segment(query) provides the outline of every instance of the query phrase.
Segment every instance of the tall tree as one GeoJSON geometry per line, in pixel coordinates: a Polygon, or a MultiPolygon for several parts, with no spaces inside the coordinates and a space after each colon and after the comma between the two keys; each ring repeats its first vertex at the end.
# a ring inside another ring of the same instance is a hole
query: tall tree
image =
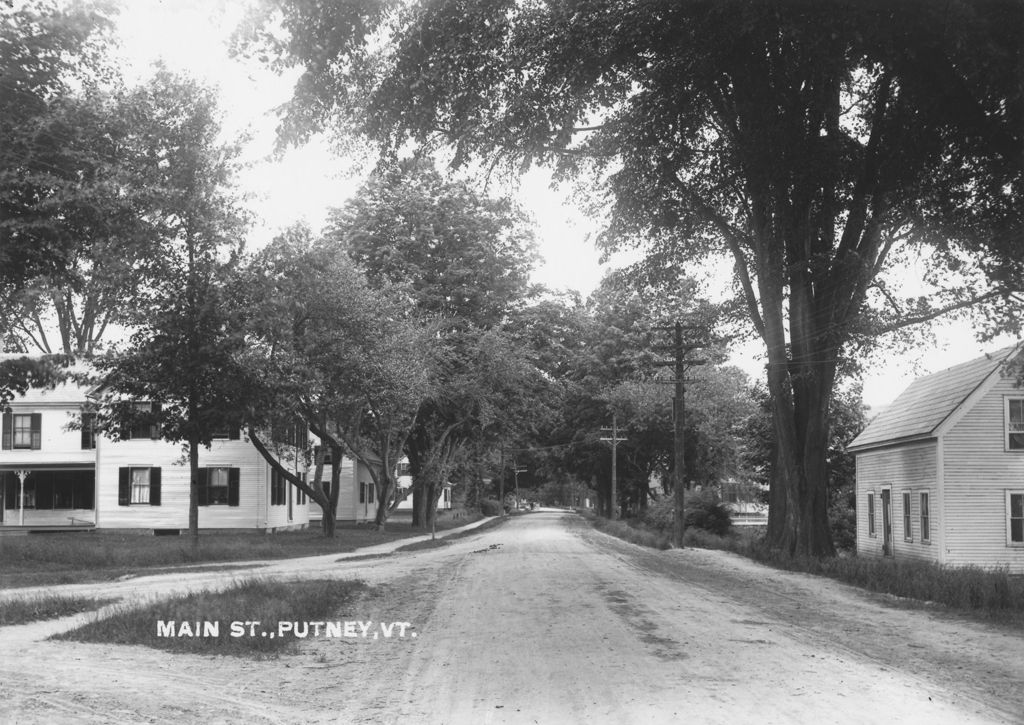
{"type": "Polygon", "coordinates": [[[433,325],[414,315],[405,293],[386,285],[381,289],[372,289],[341,247],[312,236],[307,228],[295,228],[282,235],[250,261],[242,303],[247,332],[247,351],[242,357],[248,373],[250,437],[277,472],[323,508],[322,525],[325,536],[333,536],[340,481],[339,477],[342,454],[365,465],[374,481],[378,503],[376,524],[381,529],[396,504],[397,466],[420,407],[431,388],[433,325]],[[282,422],[299,421],[303,430],[310,430],[320,439],[322,451],[330,450],[332,462],[330,483],[323,481],[322,456],[318,458],[312,483],[277,463],[272,445],[262,437],[282,422]]]}
{"type": "Polygon", "coordinates": [[[402,285],[419,311],[438,320],[439,363],[431,395],[423,401],[406,447],[413,476],[414,525],[429,525],[434,519],[436,501],[452,468],[494,422],[489,417],[495,397],[505,395],[501,374],[511,373],[513,367],[496,365],[492,355],[501,336],[495,330],[508,320],[510,314],[524,306],[529,297],[528,274],[534,258],[532,233],[524,215],[508,199],[490,198],[474,190],[468,183],[444,179],[427,160],[414,159],[387,166],[372,177],[356,197],[332,215],[328,236],[344,247],[374,285],[402,285]],[[481,379],[479,371],[491,364],[495,377],[481,379]]]}
{"type": "Polygon", "coordinates": [[[187,443],[191,477],[189,515],[189,529],[194,541],[198,538],[199,446],[209,446],[215,434],[241,422],[241,379],[234,362],[241,337],[231,316],[228,291],[244,236],[245,220],[232,187],[238,147],[221,143],[214,92],[198,83],[160,71],[149,88],[153,156],[147,186],[160,201],[150,212],[160,245],[152,247],[145,282],[134,295],[130,323],[133,330],[129,343],[96,360],[103,382],[104,397],[97,425],[116,437],[142,422],[154,425],[164,440],[187,443]],[[138,401],[150,402],[151,408],[139,411],[138,401]]]}
{"type": "Polygon", "coordinates": [[[38,274],[59,275],[67,268],[67,254],[75,242],[75,227],[60,213],[93,192],[86,172],[101,160],[97,150],[75,143],[75,119],[69,117],[68,98],[94,89],[110,71],[105,56],[110,41],[109,3],[84,2],[69,7],[45,0],[38,3],[6,3],[0,10],[0,136],[0,291],[6,297],[38,274]]]}
{"type": "Polygon", "coordinates": [[[547,162],[597,188],[612,218],[604,241],[611,246],[646,243],[652,254],[699,260],[728,256],[750,325],[764,341],[778,457],[772,484],[769,542],[790,553],[832,554],[827,519],[827,411],[846,353],[856,339],[986,302],[989,318],[1005,325],[1019,325],[1018,282],[1024,187],[1022,167],[1024,5],[1014,2],[823,3],[642,0],[534,3],[444,0],[414,3],[363,2],[343,9],[286,1],[270,3],[286,32],[269,41],[278,58],[305,66],[285,129],[340,124],[377,138],[390,150],[412,142],[453,147],[455,161],[503,157],[522,163],[547,162]],[[901,300],[886,274],[903,253],[924,247],[935,292],[928,300],[901,300]]]}

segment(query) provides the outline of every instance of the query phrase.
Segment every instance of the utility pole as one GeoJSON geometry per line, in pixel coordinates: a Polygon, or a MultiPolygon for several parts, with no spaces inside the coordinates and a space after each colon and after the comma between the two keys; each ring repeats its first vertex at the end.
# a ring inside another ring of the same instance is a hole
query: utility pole
{"type": "Polygon", "coordinates": [[[519,498],[518,475],[521,472],[526,472],[528,469],[525,467],[519,467],[516,461],[513,461],[515,494],[516,504],[515,508],[518,512],[519,508],[519,498]]]}
{"type": "Polygon", "coordinates": [[[617,414],[613,411],[612,429],[602,428],[602,432],[611,432],[611,437],[603,437],[599,440],[606,441],[611,441],[612,447],[611,488],[610,519],[617,519],[617,444],[621,441],[626,440],[623,436],[621,439],[618,435],[617,424],[617,414]]]}
{"type": "Polygon", "coordinates": [[[673,543],[676,548],[683,548],[683,537],[685,529],[684,493],[686,476],[685,453],[685,395],[686,371],[691,366],[706,364],[707,359],[687,359],[686,355],[693,350],[704,347],[699,341],[683,339],[683,330],[705,332],[703,328],[696,326],[684,326],[678,321],[672,326],[674,359],[659,364],[673,366],[674,374],[673,420],[674,428],[674,459],[673,474],[674,512],[673,543]]]}
{"type": "Polygon", "coordinates": [[[504,517],[504,484],[503,480],[504,470],[504,447],[500,447],[499,488],[499,505],[500,515],[504,517]]]}

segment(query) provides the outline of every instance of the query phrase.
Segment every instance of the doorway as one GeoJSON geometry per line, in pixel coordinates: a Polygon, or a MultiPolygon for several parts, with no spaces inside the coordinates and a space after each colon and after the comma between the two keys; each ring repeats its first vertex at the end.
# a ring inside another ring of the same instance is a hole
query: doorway
{"type": "Polygon", "coordinates": [[[881,493],[882,514],[883,522],[883,555],[888,556],[893,556],[892,527],[891,504],[891,489],[883,489],[881,493]]]}

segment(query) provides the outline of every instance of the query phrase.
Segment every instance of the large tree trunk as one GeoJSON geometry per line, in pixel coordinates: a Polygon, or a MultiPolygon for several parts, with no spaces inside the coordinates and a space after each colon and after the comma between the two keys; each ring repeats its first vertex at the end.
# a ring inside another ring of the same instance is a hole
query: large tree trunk
{"type": "Polygon", "coordinates": [[[819,370],[816,374],[808,373],[794,381],[795,393],[771,384],[773,417],[777,438],[775,463],[771,479],[767,541],[769,546],[792,555],[820,556],[834,556],[835,552],[828,523],[828,482],[826,456],[829,437],[828,411],[832,384],[831,376],[819,370]]]}

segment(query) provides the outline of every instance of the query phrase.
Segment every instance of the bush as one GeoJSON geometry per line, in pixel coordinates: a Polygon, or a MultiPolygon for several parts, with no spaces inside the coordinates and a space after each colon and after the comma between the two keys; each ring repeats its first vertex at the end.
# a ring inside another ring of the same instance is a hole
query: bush
{"type": "Polygon", "coordinates": [[[718,495],[712,491],[701,491],[697,492],[688,492],[684,500],[684,519],[686,528],[697,528],[719,536],[725,536],[730,530],[732,525],[730,511],[721,501],[718,495]]]}
{"type": "Polygon", "coordinates": [[[641,521],[646,525],[650,527],[669,534],[673,529],[674,517],[674,499],[670,496],[664,496],[658,500],[650,503],[641,516],[641,521]]]}
{"type": "Polygon", "coordinates": [[[829,509],[829,523],[834,544],[839,550],[854,551],[856,544],[856,511],[847,501],[841,500],[833,503],[829,509]]]}
{"type": "Polygon", "coordinates": [[[486,516],[497,516],[502,513],[500,504],[497,500],[491,499],[483,499],[480,503],[481,512],[486,516]]]}
{"type": "MultiPolygon", "coordinates": [[[[687,529],[696,528],[721,536],[727,534],[731,528],[731,514],[714,491],[688,491],[684,498],[684,521],[687,529]]],[[[659,500],[651,503],[641,517],[641,521],[647,526],[670,535],[674,527],[675,504],[673,496],[665,496],[659,500]]]]}

